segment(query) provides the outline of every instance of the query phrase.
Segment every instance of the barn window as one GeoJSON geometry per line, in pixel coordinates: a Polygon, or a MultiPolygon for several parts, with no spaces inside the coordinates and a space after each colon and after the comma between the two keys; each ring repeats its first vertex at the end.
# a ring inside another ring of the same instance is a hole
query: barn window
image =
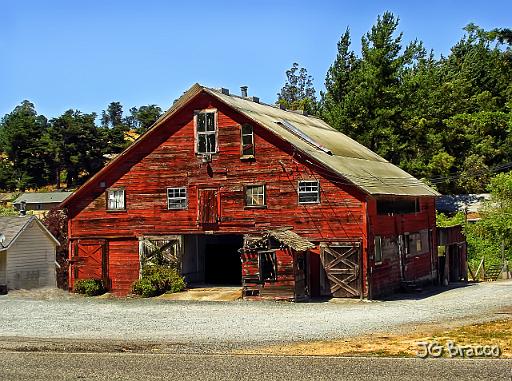
{"type": "Polygon", "coordinates": [[[216,111],[205,111],[197,112],[195,116],[196,142],[196,152],[199,154],[211,154],[217,152],[217,122],[216,111]]]}
{"type": "Polygon", "coordinates": [[[376,264],[378,264],[382,263],[382,240],[380,236],[375,236],[374,241],[374,260],[376,264]]]}
{"type": "Polygon", "coordinates": [[[259,268],[261,276],[261,281],[272,280],[276,280],[277,269],[277,265],[276,256],[275,252],[259,252],[259,268]]]}
{"type": "Polygon", "coordinates": [[[176,188],[167,188],[167,197],[168,209],[187,209],[187,191],[186,187],[178,187],[176,188]]]}
{"type": "Polygon", "coordinates": [[[298,196],[299,204],[318,203],[320,202],[319,183],[318,181],[299,181],[298,186],[298,196]]]}
{"type": "Polygon", "coordinates": [[[245,187],[245,202],[246,206],[257,207],[261,207],[265,206],[265,185],[249,185],[245,187]]]}
{"type": "Polygon", "coordinates": [[[253,158],[255,154],[253,127],[248,124],[243,124],[241,130],[241,152],[242,158],[253,158]]]}
{"type": "Polygon", "coordinates": [[[121,188],[116,188],[118,189],[109,189],[107,192],[107,206],[108,210],[124,210],[125,208],[125,190],[121,188]]]}
{"type": "Polygon", "coordinates": [[[380,215],[410,214],[419,212],[420,211],[418,198],[406,199],[408,198],[403,198],[399,199],[377,199],[377,213],[380,215]]]}

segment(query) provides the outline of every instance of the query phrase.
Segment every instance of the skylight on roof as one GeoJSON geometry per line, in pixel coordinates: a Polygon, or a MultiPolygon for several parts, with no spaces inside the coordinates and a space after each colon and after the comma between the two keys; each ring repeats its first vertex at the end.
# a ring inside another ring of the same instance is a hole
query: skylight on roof
{"type": "Polygon", "coordinates": [[[289,121],[285,119],[281,120],[283,121],[279,121],[275,122],[286,128],[287,130],[308,143],[318,149],[332,156],[332,152],[327,148],[317,142],[301,130],[295,126],[289,121]]]}

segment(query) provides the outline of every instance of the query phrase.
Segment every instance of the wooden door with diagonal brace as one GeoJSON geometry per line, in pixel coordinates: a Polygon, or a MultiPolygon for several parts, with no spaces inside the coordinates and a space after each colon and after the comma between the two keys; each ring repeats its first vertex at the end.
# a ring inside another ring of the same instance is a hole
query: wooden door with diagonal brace
{"type": "Polygon", "coordinates": [[[321,245],[321,261],[323,270],[321,274],[321,294],[325,296],[344,297],[359,297],[361,293],[361,276],[360,253],[360,247],[359,243],[345,243],[341,244],[321,245]]]}
{"type": "Polygon", "coordinates": [[[74,255],[71,262],[73,267],[73,273],[74,281],[81,279],[98,279],[105,280],[107,276],[106,240],[80,240],[75,244],[74,255]]]}

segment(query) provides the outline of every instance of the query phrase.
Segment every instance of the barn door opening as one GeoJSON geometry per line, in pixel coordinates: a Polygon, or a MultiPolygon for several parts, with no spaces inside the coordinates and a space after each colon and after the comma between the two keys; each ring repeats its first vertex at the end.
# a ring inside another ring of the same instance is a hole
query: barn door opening
{"type": "Polygon", "coordinates": [[[107,249],[106,251],[107,244],[106,240],[80,240],[76,242],[74,250],[74,255],[71,260],[72,272],[74,281],[82,279],[98,279],[104,281],[105,286],[107,286],[107,249]]]}
{"type": "Polygon", "coordinates": [[[219,215],[218,210],[218,189],[199,189],[198,194],[199,203],[198,204],[198,220],[199,224],[204,225],[210,225],[217,224],[219,215]]]}
{"type": "Polygon", "coordinates": [[[322,244],[320,257],[322,266],[321,267],[321,294],[325,296],[342,297],[359,297],[361,294],[361,276],[360,253],[360,247],[359,243],[345,243],[341,244],[322,244]]]}
{"type": "Polygon", "coordinates": [[[205,235],[199,236],[199,247],[203,250],[205,263],[204,268],[205,272],[204,277],[206,284],[221,285],[241,285],[242,270],[241,267],[241,258],[238,250],[243,247],[243,236],[239,235],[205,235]]]}

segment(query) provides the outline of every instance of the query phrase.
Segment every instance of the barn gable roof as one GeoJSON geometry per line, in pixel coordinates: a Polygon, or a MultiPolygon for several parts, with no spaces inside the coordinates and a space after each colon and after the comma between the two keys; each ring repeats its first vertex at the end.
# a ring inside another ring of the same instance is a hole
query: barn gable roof
{"type": "Polygon", "coordinates": [[[61,245],[56,239],[38,219],[34,216],[0,216],[0,234],[3,234],[5,238],[4,242],[0,244],[0,251],[9,249],[21,235],[32,223],[36,223],[43,231],[56,245],[61,245]]]}
{"type": "Polygon", "coordinates": [[[61,203],[61,207],[65,207],[84,192],[97,178],[105,174],[111,168],[120,162],[142,142],[199,94],[205,92],[226,105],[292,145],[307,156],[320,163],[319,171],[327,169],[345,179],[367,193],[373,195],[422,196],[439,196],[438,192],[342,133],[336,130],[318,118],[301,114],[293,111],[283,110],[278,107],[253,101],[253,99],[224,94],[222,91],[205,87],[196,83],[187,91],[143,134],[132,144],[83,185],[73,194],[61,203]]]}

